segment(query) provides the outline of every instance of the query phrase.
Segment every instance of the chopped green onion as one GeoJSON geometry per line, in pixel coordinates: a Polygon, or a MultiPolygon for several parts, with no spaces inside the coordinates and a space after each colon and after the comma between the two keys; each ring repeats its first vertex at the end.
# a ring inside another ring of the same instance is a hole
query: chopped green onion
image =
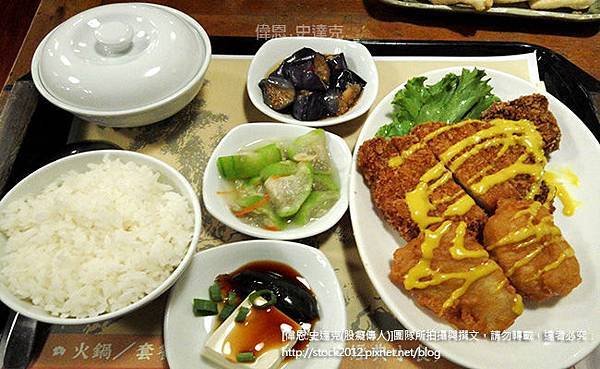
{"type": "Polygon", "coordinates": [[[236,293],[232,291],[230,291],[228,295],[227,301],[226,304],[229,305],[236,307],[239,303],[239,301],[236,293]]]}
{"type": "Polygon", "coordinates": [[[216,302],[221,302],[223,299],[221,292],[221,288],[219,284],[215,282],[214,284],[210,286],[209,291],[210,300],[216,302]]]}
{"type": "Polygon", "coordinates": [[[241,352],[236,355],[237,362],[253,362],[257,359],[256,358],[253,352],[241,352]]]}
{"type": "Polygon", "coordinates": [[[250,309],[242,306],[238,311],[238,313],[235,318],[235,322],[241,323],[245,321],[247,316],[250,311],[250,309]]]}
{"type": "Polygon", "coordinates": [[[277,297],[276,296],[272,291],[265,289],[263,290],[255,291],[249,295],[249,299],[253,306],[260,309],[265,309],[270,306],[275,305],[277,301],[277,297]],[[254,301],[259,297],[261,297],[266,300],[266,303],[262,304],[263,305],[259,305],[254,301]]]}
{"type": "Polygon", "coordinates": [[[199,299],[193,299],[193,309],[194,315],[199,316],[206,316],[217,315],[218,311],[217,305],[214,301],[199,299]]]}
{"type": "Polygon", "coordinates": [[[219,314],[219,318],[221,321],[225,321],[233,312],[236,308],[236,306],[227,304],[225,304],[223,308],[219,314]]]}

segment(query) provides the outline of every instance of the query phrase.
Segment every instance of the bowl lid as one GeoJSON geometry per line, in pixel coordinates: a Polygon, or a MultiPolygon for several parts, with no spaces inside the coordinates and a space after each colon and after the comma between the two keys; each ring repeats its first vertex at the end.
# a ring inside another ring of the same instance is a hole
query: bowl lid
{"type": "Polygon", "coordinates": [[[199,33],[191,22],[177,15],[177,11],[165,7],[142,3],[103,5],[87,10],[69,19],[54,29],[38,47],[32,69],[33,73],[38,73],[44,89],[54,97],[67,105],[94,111],[120,111],[141,108],[160,101],[176,93],[192,81],[199,71],[206,56],[206,48],[199,33]]]}

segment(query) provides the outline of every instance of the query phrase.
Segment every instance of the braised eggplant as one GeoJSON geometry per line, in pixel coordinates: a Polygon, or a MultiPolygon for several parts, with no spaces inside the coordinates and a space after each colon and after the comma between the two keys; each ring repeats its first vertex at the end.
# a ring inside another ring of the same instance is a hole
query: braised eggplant
{"type": "Polygon", "coordinates": [[[332,85],[336,82],[333,82],[342,71],[348,69],[347,63],[344,55],[345,54],[342,53],[338,54],[326,55],[326,60],[330,70],[330,85],[332,85]]]}
{"type": "Polygon", "coordinates": [[[329,117],[330,116],[337,116],[345,113],[352,107],[360,96],[362,89],[361,85],[354,83],[352,84],[348,84],[344,90],[342,90],[335,88],[327,91],[324,96],[324,101],[325,109],[329,117]]]}
{"type": "Polygon", "coordinates": [[[295,53],[284,61],[276,73],[281,75],[291,81],[294,86],[298,89],[317,91],[323,91],[327,89],[330,77],[330,71],[324,56],[310,48],[303,48],[295,53]]]}
{"type": "Polygon", "coordinates": [[[345,69],[337,75],[335,79],[332,83],[332,87],[338,89],[345,90],[348,85],[354,84],[358,84],[362,88],[366,85],[366,81],[365,81],[355,73],[349,69],[345,69]]]}
{"type": "Polygon", "coordinates": [[[306,90],[302,90],[297,95],[292,108],[292,116],[296,119],[303,121],[309,121],[318,120],[326,116],[324,96],[323,92],[317,91],[314,92],[306,90]]]}
{"type": "Polygon", "coordinates": [[[303,121],[313,121],[346,113],[356,102],[360,96],[367,82],[348,68],[347,62],[343,53],[338,54],[324,55],[310,48],[302,48],[284,60],[277,69],[259,83],[263,96],[263,100],[268,106],[277,111],[290,112],[295,119],[303,121]]]}

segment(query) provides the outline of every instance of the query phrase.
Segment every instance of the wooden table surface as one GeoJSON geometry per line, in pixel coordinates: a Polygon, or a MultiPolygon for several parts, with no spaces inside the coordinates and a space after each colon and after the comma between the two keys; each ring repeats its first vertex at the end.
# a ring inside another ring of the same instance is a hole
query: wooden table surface
{"type": "MultiPolygon", "coordinates": [[[[344,38],[356,39],[432,40],[515,41],[536,44],[550,48],[562,54],[593,76],[600,79],[600,44],[599,23],[572,23],[518,18],[496,17],[473,14],[459,15],[398,8],[383,4],[375,0],[315,0],[293,1],[237,0],[175,0],[160,2],[186,12],[199,21],[210,35],[257,36],[257,27],[263,36],[285,33],[290,34],[335,33],[344,38]]],[[[8,79],[8,83],[29,72],[31,59],[36,46],[51,29],[73,15],[88,8],[117,1],[79,0],[75,1],[61,0],[42,0],[8,79]]]]}

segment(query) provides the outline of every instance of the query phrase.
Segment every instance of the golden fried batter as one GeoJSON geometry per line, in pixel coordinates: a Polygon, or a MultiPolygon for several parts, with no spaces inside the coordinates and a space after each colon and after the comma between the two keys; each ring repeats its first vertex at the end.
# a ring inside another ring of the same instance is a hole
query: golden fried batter
{"type": "Polygon", "coordinates": [[[469,231],[479,235],[487,216],[462,189],[454,181],[451,175],[435,157],[427,147],[419,145],[418,139],[413,134],[388,140],[377,138],[367,141],[360,147],[358,155],[358,166],[371,190],[374,203],[388,223],[398,230],[404,239],[409,240],[417,236],[421,230],[446,219],[463,220],[467,222],[469,231]],[[414,206],[415,202],[422,202],[427,208],[421,212],[414,206]]]}
{"type": "Polygon", "coordinates": [[[581,282],[578,263],[570,246],[562,236],[560,231],[554,223],[552,215],[541,203],[527,200],[505,200],[500,202],[495,214],[489,220],[484,229],[484,245],[491,255],[503,269],[513,285],[523,296],[538,301],[557,296],[565,296],[581,282]]]}
{"type": "Polygon", "coordinates": [[[533,122],[544,141],[544,150],[547,155],[559,148],[561,133],[555,117],[548,109],[548,101],[546,97],[540,94],[532,94],[507,102],[496,102],[482,114],[481,120],[490,120],[498,118],[504,119],[515,120],[525,119],[533,122]]]}
{"type": "Polygon", "coordinates": [[[541,190],[541,171],[545,163],[540,163],[538,176],[528,172],[508,174],[519,163],[530,167],[536,163],[535,151],[515,138],[521,137],[521,133],[515,132],[518,128],[525,127],[529,124],[532,128],[530,135],[537,135],[540,153],[537,161],[545,161],[541,148],[541,138],[530,123],[498,120],[490,122],[474,120],[470,120],[449,126],[443,123],[430,123],[418,126],[411,132],[428,145],[439,160],[443,162],[452,173],[459,184],[485,208],[488,212],[493,213],[497,205],[498,200],[508,198],[519,199],[535,196],[544,202],[547,191],[541,190]],[[491,180],[496,176],[501,176],[503,172],[507,173],[504,180],[495,183],[491,180]],[[506,134],[502,129],[507,127],[513,130],[506,134]],[[488,181],[493,184],[489,186],[488,181]]]}
{"type": "Polygon", "coordinates": [[[483,248],[474,238],[464,231],[466,227],[464,223],[446,221],[435,230],[427,230],[404,246],[396,250],[392,263],[390,278],[396,285],[408,291],[418,304],[429,309],[458,328],[487,333],[493,330],[504,330],[510,326],[523,309],[521,298],[507,280],[499,266],[491,259],[483,248]]]}

